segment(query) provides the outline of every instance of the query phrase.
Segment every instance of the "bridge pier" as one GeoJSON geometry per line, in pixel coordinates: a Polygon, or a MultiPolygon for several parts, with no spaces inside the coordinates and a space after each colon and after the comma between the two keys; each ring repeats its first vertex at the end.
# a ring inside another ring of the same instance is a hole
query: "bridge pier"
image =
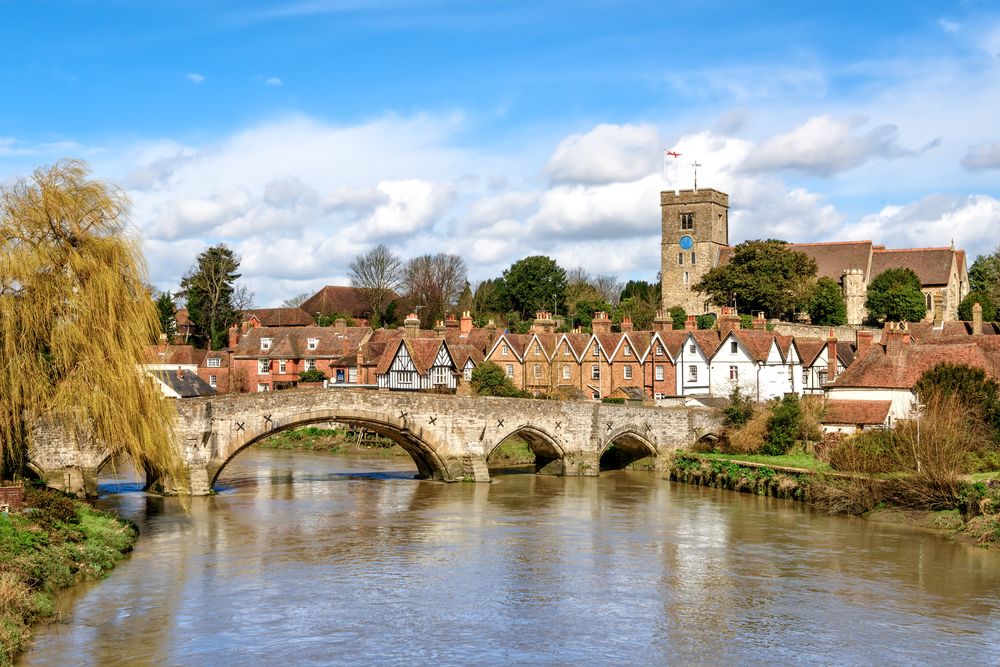
{"type": "Polygon", "coordinates": [[[83,468],[74,466],[59,468],[42,471],[41,478],[48,487],[68,493],[72,493],[80,497],[93,498],[98,497],[98,470],[94,468],[83,468]]]}
{"type": "Polygon", "coordinates": [[[566,476],[598,476],[599,472],[599,454],[595,452],[579,451],[565,452],[562,462],[562,471],[559,473],[546,473],[549,474],[560,474],[566,476]]]}

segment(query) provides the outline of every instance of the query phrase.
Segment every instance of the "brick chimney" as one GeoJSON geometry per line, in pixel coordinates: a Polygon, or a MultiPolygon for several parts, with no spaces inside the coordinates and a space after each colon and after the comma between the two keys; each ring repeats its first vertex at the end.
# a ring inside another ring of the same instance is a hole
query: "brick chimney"
{"type": "Polygon", "coordinates": [[[460,324],[456,317],[454,313],[447,313],[444,324],[447,330],[454,330],[459,328],[460,324]]]}
{"type": "Polygon", "coordinates": [[[473,320],[469,311],[464,311],[460,320],[460,336],[465,337],[469,335],[473,328],[473,320]]]}
{"type": "Polygon", "coordinates": [[[404,321],[404,337],[409,339],[416,338],[419,333],[420,322],[419,319],[415,313],[410,313],[404,321]]]}
{"type": "Polygon", "coordinates": [[[592,321],[592,330],[594,334],[607,334],[611,333],[611,321],[605,311],[598,311],[594,313],[592,321]]]}
{"type": "Polygon", "coordinates": [[[434,328],[435,333],[438,338],[445,338],[447,328],[443,320],[438,320],[434,328]]]}
{"type": "Polygon", "coordinates": [[[982,307],[980,303],[976,302],[972,308],[972,314],[973,318],[972,325],[972,335],[977,336],[981,336],[983,332],[983,322],[982,307]]]}
{"type": "Polygon", "coordinates": [[[943,328],[944,316],[944,299],[942,294],[936,294],[932,296],[933,319],[933,328],[943,328]]]}
{"type": "Polygon", "coordinates": [[[656,316],[654,320],[654,331],[668,331],[672,329],[672,320],[666,310],[659,308],[656,313],[656,316]]]}
{"type": "Polygon", "coordinates": [[[334,328],[337,333],[341,335],[345,335],[347,330],[347,324],[345,318],[339,318],[335,321],[334,328]]]}
{"type": "Polygon", "coordinates": [[[827,382],[833,382],[837,375],[837,339],[835,331],[832,327],[829,331],[827,342],[827,382]]]}
{"type": "Polygon", "coordinates": [[[883,342],[885,346],[887,356],[902,356],[904,353],[904,346],[909,344],[909,337],[908,326],[905,324],[886,322],[886,328],[883,332],[883,342]]]}
{"type": "Polygon", "coordinates": [[[688,315],[685,322],[684,327],[684,331],[697,331],[698,327],[697,321],[697,317],[694,315],[688,315]]]}
{"type": "Polygon", "coordinates": [[[531,330],[532,333],[551,333],[554,331],[556,324],[550,312],[546,311],[536,311],[536,318],[532,325],[531,330]]]}
{"type": "Polygon", "coordinates": [[[763,311],[758,311],[755,315],[753,321],[752,328],[755,330],[766,330],[766,321],[764,317],[763,311]]]}
{"type": "Polygon", "coordinates": [[[183,371],[179,366],[176,371],[176,377],[179,381],[183,379],[183,371]]]}
{"type": "Polygon", "coordinates": [[[860,356],[870,348],[874,339],[874,332],[867,330],[859,330],[856,331],[856,355],[860,356]]]}
{"type": "Polygon", "coordinates": [[[741,320],[734,307],[723,307],[721,315],[718,320],[716,325],[720,333],[720,338],[725,338],[730,332],[741,328],[741,320]]]}
{"type": "Polygon", "coordinates": [[[620,325],[620,330],[623,332],[629,332],[633,331],[633,324],[632,320],[630,316],[624,316],[620,325]]]}
{"type": "Polygon", "coordinates": [[[240,337],[240,330],[234,323],[228,330],[228,347],[232,348],[236,347],[239,341],[240,337]]]}

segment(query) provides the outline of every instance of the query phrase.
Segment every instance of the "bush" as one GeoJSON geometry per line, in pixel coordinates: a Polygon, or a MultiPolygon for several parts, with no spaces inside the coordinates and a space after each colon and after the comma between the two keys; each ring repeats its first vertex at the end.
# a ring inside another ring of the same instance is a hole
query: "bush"
{"type": "Polygon", "coordinates": [[[328,377],[321,371],[317,369],[313,369],[299,374],[300,381],[305,382],[324,382],[328,377]]]}
{"type": "Polygon", "coordinates": [[[716,315],[712,313],[705,313],[707,314],[698,315],[696,319],[697,323],[697,328],[700,330],[709,330],[714,328],[716,323],[716,315]]]}
{"type": "Polygon", "coordinates": [[[530,397],[528,393],[517,389],[511,380],[500,366],[491,362],[486,362],[473,369],[470,384],[471,389],[478,395],[485,396],[520,397],[530,397]]]}
{"type": "Polygon", "coordinates": [[[770,417],[769,410],[758,410],[748,422],[741,427],[725,433],[725,441],[723,449],[728,453],[745,454],[752,454],[759,453],[764,445],[767,432],[767,423],[770,417]]]}
{"type": "Polygon", "coordinates": [[[729,396],[729,404],[722,409],[723,417],[722,424],[725,429],[737,429],[742,427],[750,421],[754,414],[754,406],[752,401],[749,396],[743,394],[740,390],[738,386],[734,386],[729,396]]]}
{"type": "Polygon", "coordinates": [[[25,495],[25,505],[32,509],[31,515],[32,521],[44,527],[50,527],[59,522],[70,524],[77,524],[80,520],[77,514],[77,504],[69,497],[63,493],[42,487],[27,487],[25,495]]]}
{"type": "Polygon", "coordinates": [[[771,403],[771,414],[767,422],[767,434],[766,441],[760,452],[766,455],[776,456],[786,454],[794,445],[799,432],[801,417],[801,408],[799,399],[796,394],[787,394],[781,399],[774,399],[771,403]]]}
{"type": "Polygon", "coordinates": [[[672,322],[672,330],[684,330],[687,318],[687,314],[683,307],[679,306],[675,306],[670,308],[668,312],[672,322]]]}
{"type": "Polygon", "coordinates": [[[893,472],[898,467],[898,439],[894,431],[888,430],[875,430],[856,435],[837,444],[829,453],[829,462],[832,468],[837,471],[875,474],[893,472]]]}

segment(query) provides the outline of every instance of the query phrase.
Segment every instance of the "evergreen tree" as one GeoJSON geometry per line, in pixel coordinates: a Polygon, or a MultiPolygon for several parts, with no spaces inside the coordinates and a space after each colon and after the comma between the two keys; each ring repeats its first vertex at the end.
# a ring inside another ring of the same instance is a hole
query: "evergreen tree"
{"type": "Polygon", "coordinates": [[[923,319],[927,311],[926,303],[919,278],[910,268],[890,269],[878,275],[868,286],[866,305],[870,318],[877,321],[916,322],[923,319]]]}
{"type": "Polygon", "coordinates": [[[534,317],[536,311],[543,310],[565,312],[565,299],[567,283],[566,272],[551,258],[544,256],[531,256],[515,262],[504,274],[505,290],[512,310],[517,311],[522,318],[534,317]]]}
{"type": "Polygon", "coordinates": [[[635,330],[647,330],[651,329],[656,310],[650,305],[638,297],[630,297],[623,300],[619,303],[618,307],[614,309],[613,321],[616,325],[620,325],[624,317],[630,317],[635,330]]]}
{"type": "Polygon", "coordinates": [[[226,345],[228,338],[228,328],[237,321],[239,313],[233,301],[235,281],[241,276],[237,271],[241,260],[226,245],[222,244],[207,249],[199,255],[194,266],[183,279],[181,285],[186,295],[188,315],[195,328],[195,341],[209,349],[220,349],[226,345]]]}
{"type": "Polygon", "coordinates": [[[161,332],[167,335],[168,340],[172,340],[176,332],[176,306],[174,302],[174,296],[168,291],[159,294],[155,302],[160,323],[161,332]]]}
{"type": "Polygon", "coordinates": [[[820,277],[808,303],[807,311],[813,324],[828,326],[840,326],[846,324],[846,306],[841,287],[829,277],[820,277]]]}
{"type": "Polygon", "coordinates": [[[1000,305],[1000,246],[992,254],[978,256],[969,269],[970,290],[988,295],[992,303],[1000,305]]]}
{"type": "Polygon", "coordinates": [[[979,303],[982,308],[982,317],[984,322],[992,322],[997,320],[997,306],[987,293],[980,291],[972,291],[963,299],[958,309],[958,318],[965,321],[969,321],[973,320],[972,311],[975,303],[979,303]]]}
{"type": "Polygon", "coordinates": [[[674,306],[669,309],[669,315],[672,321],[672,330],[684,330],[687,318],[687,314],[683,307],[679,306],[674,306]]]}

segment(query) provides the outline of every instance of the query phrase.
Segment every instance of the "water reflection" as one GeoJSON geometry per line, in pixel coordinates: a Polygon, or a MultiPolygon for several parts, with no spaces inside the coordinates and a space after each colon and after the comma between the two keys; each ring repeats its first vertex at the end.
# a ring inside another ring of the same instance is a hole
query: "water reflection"
{"type": "Polygon", "coordinates": [[[177,500],[136,493],[107,497],[100,502],[139,523],[144,535],[133,557],[103,582],[67,596],[63,622],[40,629],[24,664],[297,664],[363,663],[534,664],[817,662],[824,663],[993,662],[1000,653],[1000,564],[995,554],[906,529],[817,514],[791,502],[672,484],[646,472],[614,471],[592,479],[509,474],[488,485],[415,481],[411,461],[250,450],[230,464],[219,496],[193,499],[186,514],[177,500]]]}

